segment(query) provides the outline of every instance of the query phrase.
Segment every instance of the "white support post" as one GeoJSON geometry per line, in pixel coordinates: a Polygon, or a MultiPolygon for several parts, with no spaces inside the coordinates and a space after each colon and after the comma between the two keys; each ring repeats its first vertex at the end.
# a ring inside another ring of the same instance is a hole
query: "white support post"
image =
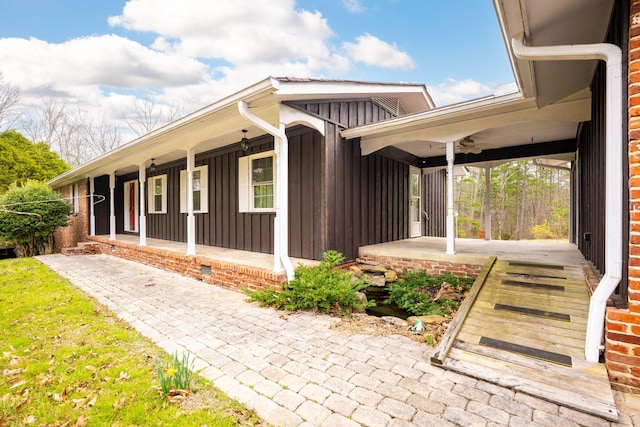
{"type": "Polygon", "coordinates": [[[116,180],[115,171],[110,174],[110,182],[109,180],[110,188],[110,240],[116,240],[116,226],[115,203],[115,188],[116,180]]]}
{"type": "Polygon", "coordinates": [[[90,196],[89,200],[90,216],[90,236],[95,236],[95,212],[94,203],[95,205],[94,199],[95,185],[94,178],[92,175],[89,179],[89,190],[90,196]]]}
{"type": "Polygon", "coordinates": [[[492,240],[491,233],[492,224],[491,213],[491,167],[486,165],[485,170],[485,194],[486,192],[485,201],[485,240],[488,241],[492,240]]]}
{"type": "Polygon", "coordinates": [[[447,175],[447,199],[446,244],[446,254],[452,255],[455,254],[455,228],[454,205],[454,159],[455,161],[454,145],[455,141],[449,141],[446,145],[447,175]]]}
{"type": "Polygon", "coordinates": [[[139,164],[139,208],[140,212],[139,219],[139,246],[147,246],[146,223],[146,208],[145,204],[146,200],[145,194],[146,172],[146,168],[145,163],[139,164]]]}
{"type": "Polygon", "coordinates": [[[187,152],[187,251],[186,255],[196,255],[195,230],[195,221],[193,195],[193,171],[195,167],[195,152],[194,148],[189,148],[187,152]]]}

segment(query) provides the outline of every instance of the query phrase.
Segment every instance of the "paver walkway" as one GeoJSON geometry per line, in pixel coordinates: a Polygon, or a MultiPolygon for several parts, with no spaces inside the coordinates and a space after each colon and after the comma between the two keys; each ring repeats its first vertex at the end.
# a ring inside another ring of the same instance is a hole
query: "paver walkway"
{"type": "MultiPolygon", "coordinates": [[[[246,296],[241,293],[220,288],[172,273],[106,255],[77,256],[47,255],[38,259],[91,295],[168,352],[185,349],[197,357],[197,368],[225,393],[252,408],[269,424],[287,426],[446,426],[453,425],[476,426],[599,426],[618,425],[502,387],[434,367],[427,362],[433,350],[407,338],[399,336],[385,337],[361,335],[348,336],[329,327],[334,320],[327,316],[299,313],[287,315],[246,301],[246,296]]],[[[616,392],[621,425],[640,427],[640,398],[616,392]]]]}

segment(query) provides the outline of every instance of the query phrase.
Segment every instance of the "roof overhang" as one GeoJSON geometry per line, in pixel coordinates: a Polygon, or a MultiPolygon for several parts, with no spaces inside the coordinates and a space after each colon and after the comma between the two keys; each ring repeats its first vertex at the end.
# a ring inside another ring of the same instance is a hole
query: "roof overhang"
{"type": "MultiPolygon", "coordinates": [[[[305,122],[303,111],[293,112],[281,103],[288,101],[347,99],[381,97],[397,98],[408,112],[424,111],[434,106],[424,85],[414,84],[395,84],[307,79],[275,78],[270,77],[136,139],[65,173],[51,180],[48,184],[55,188],[83,179],[114,173],[121,175],[138,171],[141,164],[150,165],[152,159],[158,164],[185,158],[187,150],[194,148],[198,153],[230,145],[242,139],[242,129],[246,129],[249,139],[265,133],[239,114],[237,101],[245,101],[252,112],[277,127],[283,119],[291,126],[305,122]]],[[[309,116],[306,121],[317,128],[318,117],[309,116]]]]}

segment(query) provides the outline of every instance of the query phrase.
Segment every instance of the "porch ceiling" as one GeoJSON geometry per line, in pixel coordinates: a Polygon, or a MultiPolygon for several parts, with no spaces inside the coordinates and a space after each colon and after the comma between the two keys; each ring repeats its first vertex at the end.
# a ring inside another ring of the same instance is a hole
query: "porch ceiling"
{"type": "MultiPolygon", "coordinates": [[[[342,134],[345,138],[360,138],[363,156],[392,145],[420,158],[440,157],[444,155],[446,142],[459,141],[468,135],[484,150],[575,139],[580,122],[590,120],[591,101],[590,86],[597,61],[540,61],[532,62],[516,59],[511,49],[511,38],[524,32],[527,44],[532,46],[599,43],[604,40],[614,0],[494,0],[494,4],[519,90],[448,106],[380,123],[345,130],[342,134]]],[[[554,158],[567,159],[567,154],[555,154],[554,158]]]]}

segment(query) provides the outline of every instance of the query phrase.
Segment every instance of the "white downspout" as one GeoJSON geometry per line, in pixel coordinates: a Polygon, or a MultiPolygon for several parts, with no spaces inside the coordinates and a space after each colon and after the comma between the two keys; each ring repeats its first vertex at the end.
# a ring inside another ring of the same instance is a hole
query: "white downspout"
{"type": "Polygon", "coordinates": [[[590,302],[585,347],[585,356],[587,361],[598,363],[603,333],[607,301],[621,280],[622,272],[622,194],[620,190],[623,184],[622,167],[622,114],[621,107],[622,85],[622,50],[616,45],[605,43],[596,44],[535,47],[524,46],[523,41],[524,34],[512,39],[513,52],[517,58],[532,60],[603,60],[606,64],[606,136],[605,146],[606,158],[605,171],[606,185],[605,228],[605,273],[591,297],[590,302]]]}
{"type": "Polygon", "coordinates": [[[456,254],[455,245],[455,238],[456,236],[454,210],[455,212],[454,199],[454,168],[455,152],[454,148],[455,141],[448,141],[446,145],[447,175],[447,208],[446,231],[446,254],[451,255],[456,254]]]}
{"type": "Polygon", "coordinates": [[[250,112],[245,101],[240,100],[238,103],[238,108],[240,115],[274,137],[274,149],[276,157],[277,178],[276,187],[276,215],[274,227],[274,271],[282,271],[283,266],[286,272],[288,280],[294,279],[294,268],[289,256],[288,244],[289,240],[288,231],[289,227],[288,212],[288,139],[285,132],[285,124],[280,122],[279,129],[250,112]]]}

